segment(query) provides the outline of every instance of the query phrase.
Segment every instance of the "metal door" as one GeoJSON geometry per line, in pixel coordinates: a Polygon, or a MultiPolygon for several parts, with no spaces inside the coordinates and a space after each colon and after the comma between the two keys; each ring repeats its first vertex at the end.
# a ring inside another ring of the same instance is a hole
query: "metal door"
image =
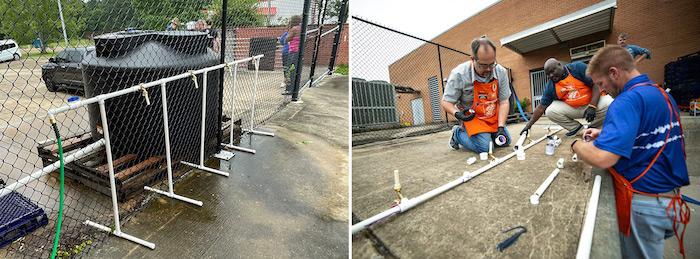
{"type": "Polygon", "coordinates": [[[425,122],[425,117],[422,98],[418,98],[411,101],[412,112],[413,118],[413,124],[416,125],[423,125],[425,122]]]}

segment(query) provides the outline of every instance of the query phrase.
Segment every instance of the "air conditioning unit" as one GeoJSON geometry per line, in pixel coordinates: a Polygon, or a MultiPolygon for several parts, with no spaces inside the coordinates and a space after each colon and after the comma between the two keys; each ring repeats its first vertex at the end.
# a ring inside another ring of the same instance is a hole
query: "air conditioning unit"
{"type": "Polygon", "coordinates": [[[574,61],[585,59],[592,57],[596,52],[599,49],[604,47],[605,45],[605,40],[602,40],[576,47],[572,48],[570,48],[570,52],[571,60],[574,61]]]}

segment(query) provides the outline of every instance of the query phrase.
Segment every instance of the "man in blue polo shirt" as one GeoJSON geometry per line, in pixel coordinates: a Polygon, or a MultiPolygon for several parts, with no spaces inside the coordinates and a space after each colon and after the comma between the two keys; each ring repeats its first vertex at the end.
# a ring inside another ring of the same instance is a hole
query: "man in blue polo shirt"
{"type": "Polygon", "coordinates": [[[540,103],[533,112],[533,116],[520,133],[521,135],[529,130],[539,119],[545,113],[550,120],[568,130],[567,136],[575,136],[584,126],[575,119],[585,118],[590,123],[590,127],[600,127],[605,117],[608,105],[612,102],[612,98],[606,95],[602,96],[599,90],[585,73],[587,65],[580,62],[576,62],[565,65],[552,57],[545,62],[544,67],[545,72],[548,78],[542,98],[540,103]]]}
{"type": "Polygon", "coordinates": [[[632,56],[634,60],[634,64],[637,65],[641,60],[646,59],[651,59],[651,53],[648,49],[635,45],[626,43],[629,37],[628,33],[623,32],[618,36],[617,43],[622,47],[626,49],[632,56]]]}
{"type": "MultiPolygon", "coordinates": [[[[589,64],[587,72],[595,83],[615,98],[609,108],[602,129],[587,129],[584,133],[584,141],[575,140],[572,144],[572,150],[577,154],[578,158],[595,167],[608,168],[613,178],[619,227],[621,232],[622,258],[664,258],[664,240],[674,235],[682,239],[681,225],[685,225],[689,220],[680,210],[689,208],[680,197],[680,187],[690,184],[685,160],[684,139],[678,108],[674,100],[645,75],[638,72],[631,56],[626,49],[619,46],[608,46],[598,51],[589,64]]],[[[680,252],[684,253],[682,242],[680,252]]]]}

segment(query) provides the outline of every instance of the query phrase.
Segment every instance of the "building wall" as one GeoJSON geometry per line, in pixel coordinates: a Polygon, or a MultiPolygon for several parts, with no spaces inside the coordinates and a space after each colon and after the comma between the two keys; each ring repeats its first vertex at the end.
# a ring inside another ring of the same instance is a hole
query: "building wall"
{"type": "MultiPolygon", "coordinates": [[[[513,84],[520,99],[531,98],[529,74],[530,70],[542,68],[545,60],[551,56],[570,63],[569,48],[603,39],[609,44],[616,44],[617,35],[623,31],[630,33],[629,43],[638,45],[652,50],[652,60],[647,60],[640,63],[639,70],[650,75],[653,80],[662,84],[664,65],[681,56],[700,51],[700,1],[690,0],[675,1],[665,0],[618,0],[612,30],[589,35],[521,55],[505,47],[500,47],[499,39],[571,13],[599,2],[594,0],[578,1],[538,0],[504,0],[462,22],[437,37],[432,41],[469,53],[469,42],[475,37],[486,35],[497,44],[497,61],[504,66],[512,69],[513,84]]],[[[392,82],[413,87],[427,95],[427,78],[439,73],[439,69],[434,69],[437,60],[431,60],[433,56],[423,54],[435,49],[434,45],[424,45],[391,65],[389,71],[392,82]],[[409,67],[414,73],[405,72],[409,67]]],[[[443,60],[443,72],[445,78],[457,64],[454,58],[447,61],[443,60]]]]}

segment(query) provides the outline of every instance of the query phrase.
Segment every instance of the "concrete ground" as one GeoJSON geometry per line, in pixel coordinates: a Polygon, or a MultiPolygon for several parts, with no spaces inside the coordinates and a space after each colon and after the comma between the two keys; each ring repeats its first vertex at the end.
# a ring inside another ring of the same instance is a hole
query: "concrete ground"
{"type": "MultiPolygon", "coordinates": [[[[528,149],[526,161],[519,161],[513,158],[475,178],[408,211],[388,219],[353,237],[352,253],[355,258],[395,257],[404,258],[445,257],[480,258],[502,257],[507,258],[570,258],[575,256],[583,220],[592,185],[592,167],[571,161],[570,138],[566,138],[553,156],[545,156],[543,142],[528,149]],[[539,205],[530,205],[529,198],[555,167],[555,161],[560,157],[566,160],[565,167],[542,197],[539,205]],[[528,231],[512,246],[502,252],[496,251],[496,245],[511,235],[500,230],[517,225],[525,226],[528,231]]],[[[357,220],[363,220],[389,208],[396,197],[393,190],[393,170],[400,170],[403,195],[410,199],[457,178],[465,171],[472,171],[485,165],[485,160],[468,166],[465,160],[476,155],[466,151],[452,151],[447,147],[450,131],[427,135],[380,142],[353,147],[352,211],[357,220]]],[[[603,182],[595,231],[592,258],[619,258],[617,224],[612,210],[614,204],[609,175],[603,182]]],[[[684,118],[691,186],[683,188],[686,194],[700,198],[700,163],[690,158],[699,154],[700,120],[693,118],[684,118]]],[[[686,232],[685,244],[687,258],[699,257],[700,225],[694,220],[686,232]]],[[[543,118],[533,128],[531,135],[534,139],[546,134],[547,119],[543,118]]],[[[676,258],[680,255],[672,251],[677,248],[675,239],[669,239],[666,246],[668,258],[676,258]]],[[[511,134],[516,135],[525,124],[508,125],[511,134]]],[[[512,152],[510,148],[495,150],[495,155],[499,157],[512,152]]],[[[563,130],[557,136],[564,137],[563,130]]],[[[697,211],[698,206],[690,205],[697,211]]]]}
{"type": "Polygon", "coordinates": [[[231,161],[211,165],[231,173],[229,178],[196,171],[175,185],[175,190],[178,194],[203,201],[204,207],[194,206],[160,196],[156,197],[141,211],[124,224],[122,229],[128,233],[155,243],[157,249],[151,250],[115,237],[110,237],[92,256],[103,258],[255,258],[263,257],[286,258],[296,257],[307,258],[348,258],[348,252],[348,204],[348,108],[348,92],[347,77],[334,76],[325,80],[316,88],[308,89],[301,98],[304,103],[291,103],[262,127],[277,133],[274,138],[257,136],[252,139],[252,147],[258,151],[255,155],[238,152],[231,161]]]}

